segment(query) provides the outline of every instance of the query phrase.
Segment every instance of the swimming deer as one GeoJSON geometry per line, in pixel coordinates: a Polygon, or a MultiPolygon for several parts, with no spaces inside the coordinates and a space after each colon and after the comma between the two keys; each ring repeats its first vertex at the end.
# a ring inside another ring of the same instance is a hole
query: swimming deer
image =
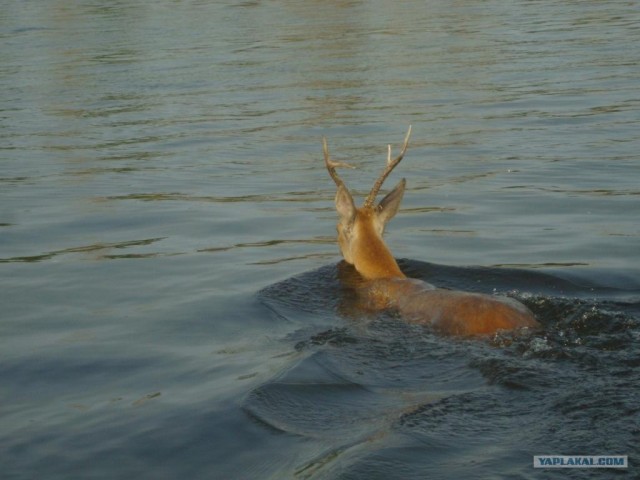
{"type": "Polygon", "coordinates": [[[540,326],[531,312],[521,303],[511,298],[442,289],[420,280],[407,278],[401,270],[382,237],[386,225],[397,213],[404,194],[406,182],[403,178],[378,204],[373,205],[384,181],[403,158],[407,149],[411,132],[410,126],[399,155],[392,159],[389,145],[386,167],[373,186],[361,207],[357,208],[350,192],[336,171],[336,167],[350,167],[350,165],[332,160],[329,154],[326,138],[323,138],[323,151],[326,168],[337,186],[335,204],[339,217],[337,227],[338,241],[344,260],[355,268],[361,278],[356,290],[367,307],[376,310],[390,310],[398,312],[403,319],[409,322],[429,325],[437,331],[447,334],[468,336],[492,334],[500,330],[512,330],[526,327],[535,328],[540,326]]]}

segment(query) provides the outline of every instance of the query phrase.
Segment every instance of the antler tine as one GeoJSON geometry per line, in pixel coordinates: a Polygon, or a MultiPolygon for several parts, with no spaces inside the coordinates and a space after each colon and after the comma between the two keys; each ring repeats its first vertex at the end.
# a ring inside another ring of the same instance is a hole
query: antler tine
{"type": "Polygon", "coordinates": [[[346,186],[342,180],[338,175],[335,169],[337,167],[356,168],[348,164],[341,162],[336,162],[330,159],[326,137],[323,137],[323,151],[325,163],[327,169],[331,177],[334,181],[338,187],[344,187],[346,190],[346,186]]]}
{"type": "Polygon", "coordinates": [[[412,127],[410,125],[406,134],[402,148],[399,154],[395,159],[391,160],[391,145],[388,146],[388,151],[387,164],[385,169],[373,186],[364,203],[364,207],[370,207],[372,206],[379,191],[386,178],[403,158],[407,150],[412,127]]]}

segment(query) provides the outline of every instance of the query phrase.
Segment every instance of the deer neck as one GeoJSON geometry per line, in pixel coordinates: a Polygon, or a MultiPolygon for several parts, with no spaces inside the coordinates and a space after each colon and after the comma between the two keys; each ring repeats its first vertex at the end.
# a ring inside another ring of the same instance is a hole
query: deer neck
{"type": "Polygon", "coordinates": [[[372,280],[386,278],[405,278],[395,259],[371,221],[358,222],[357,229],[357,234],[352,246],[352,257],[354,266],[359,273],[367,280],[372,280]]]}

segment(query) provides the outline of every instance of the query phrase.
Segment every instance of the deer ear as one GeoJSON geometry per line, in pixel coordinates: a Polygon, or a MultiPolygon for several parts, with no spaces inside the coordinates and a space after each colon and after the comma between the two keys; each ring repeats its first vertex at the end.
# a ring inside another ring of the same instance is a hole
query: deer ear
{"type": "Polygon", "coordinates": [[[386,225],[387,222],[396,215],[402,201],[406,184],[406,180],[402,179],[391,192],[388,193],[380,202],[377,207],[378,217],[382,223],[382,225],[386,225]]]}
{"type": "Polygon", "coordinates": [[[356,208],[352,197],[348,190],[343,186],[339,186],[336,194],[335,201],[336,209],[340,217],[341,221],[351,222],[355,216],[356,212],[356,208]]]}

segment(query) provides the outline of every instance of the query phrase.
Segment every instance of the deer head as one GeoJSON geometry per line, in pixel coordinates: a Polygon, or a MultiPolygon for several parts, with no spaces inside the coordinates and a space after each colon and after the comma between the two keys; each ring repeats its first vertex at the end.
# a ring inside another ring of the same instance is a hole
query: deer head
{"type": "Polygon", "coordinates": [[[391,155],[391,145],[388,146],[388,155],[386,167],[373,186],[362,206],[357,208],[348,189],[336,172],[336,167],[349,167],[349,165],[331,160],[325,138],[323,138],[323,149],[326,168],[338,187],[335,202],[339,218],[337,226],[339,244],[344,260],[349,263],[366,279],[393,278],[405,278],[382,238],[385,227],[389,220],[394,217],[398,210],[403,197],[406,182],[404,178],[375,206],[375,200],[384,181],[402,159],[407,149],[411,131],[410,125],[399,155],[392,160],[391,155]]]}

